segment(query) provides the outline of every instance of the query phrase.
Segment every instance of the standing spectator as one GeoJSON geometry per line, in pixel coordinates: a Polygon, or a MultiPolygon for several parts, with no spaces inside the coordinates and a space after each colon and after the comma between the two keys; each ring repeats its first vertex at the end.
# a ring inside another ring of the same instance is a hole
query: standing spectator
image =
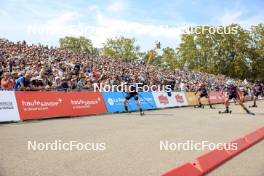
{"type": "Polygon", "coordinates": [[[187,90],[187,86],[186,88],[185,82],[183,82],[180,84],[180,88],[181,92],[186,92],[187,90]]]}

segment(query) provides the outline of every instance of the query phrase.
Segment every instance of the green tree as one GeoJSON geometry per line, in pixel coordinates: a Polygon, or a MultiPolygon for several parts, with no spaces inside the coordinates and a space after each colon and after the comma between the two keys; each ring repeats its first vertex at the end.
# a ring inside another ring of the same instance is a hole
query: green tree
{"type": "MultiPolygon", "coordinates": [[[[255,27],[250,30],[245,30],[240,26],[236,24],[232,24],[228,26],[221,26],[227,29],[237,29],[237,32],[232,33],[210,33],[208,29],[201,32],[201,26],[194,27],[199,33],[183,34],[181,38],[181,42],[179,46],[176,50],[177,58],[179,66],[187,68],[191,70],[196,70],[210,73],[219,74],[224,74],[231,77],[243,79],[246,78],[248,79],[263,78],[263,25],[259,25],[255,27]]],[[[209,26],[204,28],[209,29],[209,26]]]]}
{"type": "Polygon", "coordinates": [[[76,52],[80,52],[92,54],[96,54],[98,53],[96,48],[94,48],[91,40],[84,37],[78,37],[80,38],[72,37],[64,37],[66,38],[62,38],[59,40],[60,48],[67,49],[69,49],[76,52]]]}
{"type": "Polygon", "coordinates": [[[250,51],[249,53],[252,63],[251,62],[253,72],[252,73],[252,79],[259,79],[263,81],[264,81],[264,26],[263,24],[259,24],[259,25],[251,27],[251,32],[252,30],[251,36],[251,40],[250,51]]]}
{"type": "Polygon", "coordinates": [[[161,56],[162,62],[163,64],[164,62],[167,67],[167,69],[175,70],[178,66],[179,68],[178,60],[177,62],[177,57],[176,53],[174,49],[169,47],[164,48],[162,50],[163,52],[161,56]]]}
{"type": "Polygon", "coordinates": [[[126,61],[133,61],[137,59],[140,55],[140,48],[139,46],[135,44],[135,40],[134,38],[116,37],[117,38],[113,38],[107,39],[106,43],[104,43],[101,53],[101,55],[117,59],[123,59],[126,61]]]}

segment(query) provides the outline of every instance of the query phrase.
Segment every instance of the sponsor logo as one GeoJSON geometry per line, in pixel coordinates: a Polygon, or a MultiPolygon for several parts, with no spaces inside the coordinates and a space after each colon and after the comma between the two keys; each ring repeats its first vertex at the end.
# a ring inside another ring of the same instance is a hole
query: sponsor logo
{"type": "Polygon", "coordinates": [[[125,98],[108,98],[107,101],[110,106],[119,105],[123,105],[124,99],[125,98]]]}
{"type": "Polygon", "coordinates": [[[26,107],[35,107],[33,106],[37,107],[35,106],[46,107],[54,107],[59,105],[62,101],[62,99],[60,98],[56,101],[40,101],[36,100],[32,101],[26,101],[22,100],[22,105],[26,107]]]}
{"type": "Polygon", "coordinates": [[[74,105],[93,105],[98,104],[98,101],[94,100],[71,100],[71,104],[74,105]]]}
{"type": "Polygon", "coordinates": [[[70,100],[73,109],[82,109],[91,108],[92,105],[96,105],[98,104],[98,100],[70,100]]]}
{"type": "Polygon", "coordinates": [[[183,103],[184,101],[183,96],[179,95],[177,95],[175,96],[176,102],[183,103]]]}
{"type": "Polygon", "coordinates": [[[169,101],[167,97],[162,95],[160,96],[158,96],[158,101],[159,99],[160,104],[165,104],[163,105],[169,104],[169,101]]]}
{"type": "Polygon", "coordinates": [[[0,110],[14,109],[13,103],[11,102],[0,102],[0,110]]]}
{"type": "Polygon", "coordinates": [[[108,98],[108,100],[107,101],[110,106],[113,106],[114,104],[114,100],[112,98],[108,98]]]}
{"type": "Polygon", "coordinates": [[[40,100],[26,101],[22,100],[21,103],[22,101],[22,106],[23,106],[25,111],[35,111],[48,110],[50,108],[58,107],[59,105],[60,104],[61,104],[63,100],[60,98],[56,101],[38,101],[40,100]]]}

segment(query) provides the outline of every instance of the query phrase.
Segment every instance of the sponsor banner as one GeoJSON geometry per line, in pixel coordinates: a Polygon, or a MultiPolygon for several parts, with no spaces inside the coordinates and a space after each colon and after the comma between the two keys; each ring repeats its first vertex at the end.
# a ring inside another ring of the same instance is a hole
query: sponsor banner
{"type": "Polygon", "coordinates": [[[186,92],[184,93],[188,103],[188,105],[197,105],[198,103],[198,99],[197,101],[198,96],[197,98],[194,92],[186,92]]]}
{"type": "MultiPolygon", "coordinates": [[[[188,105],[198,105],[198,100],[199,94],[196,94],[195,96],[195,92],[186,92],[184,93],[188,103],[188,105]]],[[[201,101],[202,104],[208,104],[208,99],[206,98],[202,98],[201,101]]]]}
{"type": "Polygon", "coordinates": [[[18,121],[20,120],[17,105],[15,95],[13,91],[0,91],[0,122],[13,121],[18,121]]]}
{"type": "Polygon", "coordinates": [[[211,104],[217,104],[224,103],[225,99],[224,95],[220,92],[209,92],[209,97],[211,104]]]}
{"type": "Polygon", "coordinates": [[[174,105],[178,107],[179,106],[187,106],[188,104],[187,100],[184,93],[182,92],[172,92],[172,96],[175,98],[175,102],[176,104],[174,105]]]}
{"type": "Polygon", "coordinates": [[[65,93],[65,96],[67,100],[68,100],[70,104],[69,115],[72,116],[78,116],[94,114],[105,113],[107,112],[107,109],[106,109],[104,100],[102,94],[99,92],[67,92],[69,93],[65,93]]]}
{"type": "Polygon", "coordinates": [[[175,107],[177,103],[176,104],[176,99],[174,95],[175,95],[174,92],[170,94],[172,95],[170,96],[169,97],[167,92],[154,92],[152,93],[156,103],[157,108],[175,107]]]}
{"type": "MultiPolygon", "coordinates": [[[[124,110],[124,102],[125,98],[127,95],[127,93],[121,92],[102,92],[103,96],[108,112],[123,112],[124,110]]],[[[156,106],[155,101],[151,92],[140,92],[138,96],[139,100],[140,103],[143,110],[146,109],[156,109],[156,106]]],[[[133,111],[138,110],[138,107],[136,105],[134,98],[129,99],[128,108],[129,111],[133,111]]]]}
{"type": "Polygon", "coordinates": [[[87,115],[107,112],[105,107],[103,98],[101,93],[95,92],[17,92],[15,93],[19,110],[21,120],[33,119],[48,118],[52,117],[75,116],[87,115]]]}
{"type": "Polygon", "coordinates": [[[143,110],[146,109],[156,109],[157,107],[155,101],[155,100],[152,93],[150,92],[140,92],[139,95],[139,101],[141,105],[143,110]]]}

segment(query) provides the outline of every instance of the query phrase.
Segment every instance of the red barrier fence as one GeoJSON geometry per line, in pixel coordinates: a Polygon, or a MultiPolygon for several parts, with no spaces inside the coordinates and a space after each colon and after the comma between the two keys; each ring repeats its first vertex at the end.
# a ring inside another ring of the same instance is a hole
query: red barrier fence
{"type": "Polygon", "coordinates": [[[106,113],[107,111],[105,105],[104,100],[101,93],[95,92],[70,92],[66,93],[62,92],[15,92],[17,102],[20,116],[21,120],[35,119],[55,117],[74,116],[88,115],[93,114],[106,113]]]}
{"type": "Polygon", "coordinates": [[[233,157],[237,155],[248,148],[252,146],[258,142],[264,139],[264,127],[261,128],[246,135],[231,142],[230,141],[231,146],[233,142],[237,144],[237,149],[235,150],[217,149],[206,153],[196,158],[193,162],[189,163],[186,163],[171,170],[161,175],[164,176],[201,176],[206,174],[222,164],[233,157]]]}

